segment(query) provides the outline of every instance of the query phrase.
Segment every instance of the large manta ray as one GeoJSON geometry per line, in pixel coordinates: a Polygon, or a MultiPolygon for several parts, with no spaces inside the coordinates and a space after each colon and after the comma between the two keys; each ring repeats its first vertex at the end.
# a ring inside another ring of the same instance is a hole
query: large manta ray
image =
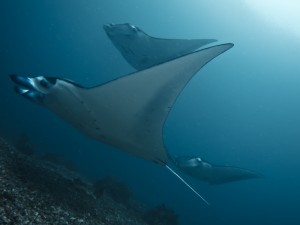
{"type": "MultiPolygon", "coordinates": [[[[189,81],[203,66],[217,56],[231,48],[234,45],[230,43],[215,46],[194,52],[161,64],[128,75],[95,87],[87,88],[73,82],[60,78],[39,76],[30,78],[16,75],[10,75],[12,81],[16,84],[15,88],[16,92],[34,102],[44,106],[58,115],[89,136],[93,138],[116,147],[134,155],[161,165],[165,166],[175,174],[167,165],[169,157],[163,141],[163,130],[164,124],[169,113],[178,96],[189,81]]],[[[194,192],[206,202],[199,194],[186,183],[194,192]]]]}
{"type": "Polygon", "coordinates": [[[106,33],[112,42],[115,46],[120,52],[126,61],[133,67],[138,70],[141,70],[176,58],[192,52],[198,49],[207,44],[218,41],[214,39],[165,39],[153,37],[149,36],[138,27],[128,23],[123,24],[107,24],[103,26],[106,33]]]}
{"type": "Polygon", "coordinates": [[[223,44],[203,49],[141,71],[136,72],[120,78],[95,87],[87,88],[68,80],[59,78],[39,76],[32,78],[14,75],[10,76],[16,85],[15,90],[20,94],[29,99],[46,107],[58,115],[89,136],[140,157],[162,165],[166,165],[168,160],[168,155],[163,142],[163,127],[166,119],[176,99],[180,93],[193,76],[207,63],[217,56],[231,48],[234,44],[223,44]]]}

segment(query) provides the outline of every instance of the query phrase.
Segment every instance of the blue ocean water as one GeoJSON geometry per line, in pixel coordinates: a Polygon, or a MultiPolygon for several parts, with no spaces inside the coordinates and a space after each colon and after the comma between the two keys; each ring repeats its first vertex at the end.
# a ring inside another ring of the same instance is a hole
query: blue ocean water
{"type": "MultiPolygon", "coordinates": [[[[300,27],[293,27],[292,22],[285,24],[278,24],[274,17],[265,17],[247,1],[220,1],[172,0],[158,1],[116,0],[106,1],[88,0],[84,1],[38,0],[2,0],[0,6],[0,134],[12,140],[25,131],[36,144],[40,152],[56,152],[75,162],[85,176],[94,179],[109,175],[115,176],[129,185],[134,191],[137,197],[150,206],[164,203],[178,213],[181,224],[193,225],[200,224],[228,224],[232,225],[273,224],[299,225],[300,189],[300,143],[299,139],[300,129],[300,65],[298,61],[300,57],[300,27]],[[89,139],[47,110],[24,99],[13,92],[8,74],[56,76],[68,78],[86,86],[92,86],[134,71],[125,61],[109,40],[102,28],[103,23],[119,23],[129,22],[138,26],[152,36],[168,38],[215,38],[221,43],[233,42],[234,47],[205,66],[192,80],[181,94],[169,116],[164,131],[165,142],[170,154],[197,155],[215,164],[238,166],[258,171],[267,177],[263,180],[250,180],[217,186],[211,186],[183,175],[212,205],[207,206],[174,176],[164,168],[134,157],[101,143],[89,139]]],[[[264,11],[272,11],[272,3],[264,11]]],[[[283,18],[290,15],[277,14],[283,18]]],[[[292,0],[285,4],[292,4],[292,0]]]]}

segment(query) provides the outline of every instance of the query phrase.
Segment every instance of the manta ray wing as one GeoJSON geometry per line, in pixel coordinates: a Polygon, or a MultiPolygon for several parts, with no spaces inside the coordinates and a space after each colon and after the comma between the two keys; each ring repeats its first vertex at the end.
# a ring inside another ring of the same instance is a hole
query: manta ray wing
{"type": "Polygon", "coordinates": [[[17,85],[18,93],[30,99],[40,103],[66,120],[89,136],[135,155],[144,159],[158,163],[162,165],[166,165],[168,159],[168,155],[163,142],[163,135],[162,133],[165,120],[177,97],[188,82],[204,65],[214,58],[232,47],[234,44],[224,44],[204,49],[178,58],[162,64],[120,78],[92,88],[84,88],[72,82],[57,78],[48,78],[42,77],[30,78],[26,78],[18,76],[11,76],[11,78],[17,85]]]}
{"type": "Polygon", "coordinates": [[[217,41],[214,39],[165,39],[152,37],[143,32],[142,30],[137,27],[127,23],[123,24],[115,24],[117,25],[109,24],[103,26],[103,27],[111,41],[120,52],[127,62],[136,69],[139,70],[145,69],[150,67],[176,58],[185,55],[194,51],[205,45],[217,41]]]}

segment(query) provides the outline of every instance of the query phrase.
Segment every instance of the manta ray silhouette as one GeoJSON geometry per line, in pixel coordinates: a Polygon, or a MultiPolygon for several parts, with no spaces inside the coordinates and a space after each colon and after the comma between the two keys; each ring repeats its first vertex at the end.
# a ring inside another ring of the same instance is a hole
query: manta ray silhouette
{"type": "Polygon", "coordinates": [[[217,165],[213,165],[203,160],[199,157],[177,156],[173,159],[176,166],[180,168],[185,173],[199,180],[208,182],[211,185],[215,185],[227,183],[237,181],[248,179],[259,178],[265,178],[264,176],[256,172],[249,170],[237,167],[217,165]]]}
{"type": "Polygon", "coordinates": [[[138,27],[128,23],[123,24],[107,24],[103,26],[106,33],[114,45],[120,52],[126,61],[133,67],[138,70],[146,69],[150,67],[179,57],[192,52],[210,43],[218,41],[214,39],[167,39],[152,37],[148,35],[139,28],[138,27]]]}

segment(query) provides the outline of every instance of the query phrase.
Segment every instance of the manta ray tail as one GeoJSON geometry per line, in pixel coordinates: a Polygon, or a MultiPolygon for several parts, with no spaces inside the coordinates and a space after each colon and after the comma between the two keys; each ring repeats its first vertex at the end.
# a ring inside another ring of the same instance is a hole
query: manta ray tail
{"type": "Polygon", "coordinates": [[[166,168],[173,174],[181,181],[190,189],[200,198],[208,205],[210,205],[210,203],[203,197],[192,187],[181,177],[172,169],[167,165],[166,164],[166,168]]]}

